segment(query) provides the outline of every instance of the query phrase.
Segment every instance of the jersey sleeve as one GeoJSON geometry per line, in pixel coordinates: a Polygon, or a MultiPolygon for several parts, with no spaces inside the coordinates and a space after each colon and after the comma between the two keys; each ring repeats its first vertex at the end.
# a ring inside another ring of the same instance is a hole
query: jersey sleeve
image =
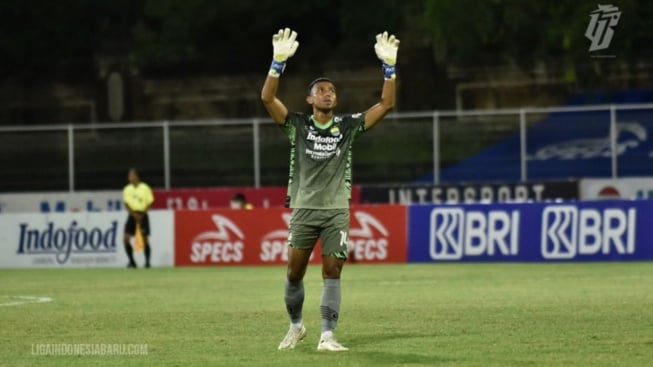
{"type": "Polygon", "coordinates": [[[355,113],[357,114],[350,115],[347,120],[350,129],[352,129],[353,135],[354,138],[358,137],[366,131],[365,126],[365,113],[355,113]]]}
{"type": "Polygon", "coordinates": [[[294,141],[295,137],[295,133],[297,125],[301,122],[302,118],[301,114],[294,112],[289,112],[284,123],[280,127],[286,134],[291,141],[294,141]]]}

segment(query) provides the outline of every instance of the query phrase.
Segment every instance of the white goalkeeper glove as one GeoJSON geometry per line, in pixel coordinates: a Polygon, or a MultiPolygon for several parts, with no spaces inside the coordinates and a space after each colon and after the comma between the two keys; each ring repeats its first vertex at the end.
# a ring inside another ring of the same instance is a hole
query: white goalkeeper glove
{"type": "Polygon", "coordinates": [[[279,77],[285,68],[286,61],[295,54],[299,44],[296,40],[297,34],[295,31],[291,31],[288,27],[284,29],[280,29],[277,34],[274,34],[272,38],[273,50],[273,60],[269,71],[269,75],[275,77],[279,77]]]}
{"type": "Polygon", "coordinates": [[[385,79],[396,79],[395,67],[397,59],[398,48],[400,41],[393,35],[389,36],[387,31],[376,36],[376,43],[374,47],[377,56],[383,63],[384,75],[385,79]]]}

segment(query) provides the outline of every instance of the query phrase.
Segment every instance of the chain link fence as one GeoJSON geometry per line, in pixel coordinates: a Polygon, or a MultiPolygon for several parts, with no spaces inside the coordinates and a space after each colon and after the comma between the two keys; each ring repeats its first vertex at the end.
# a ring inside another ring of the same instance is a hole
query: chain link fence
{"type": "MultiPolygon", "coordinates": [[[[466,111],[434,111],[414,113],[395,113],[358,139],[354,147],[354,182],[361,184],[496,180],[513,181],[532,179],[594,176],[653,175],[653,147],[648,150],[649,131],[653,131],[653,104],[466,111]],[[603,158],[590,165],[570,165],[571,160],[603,158]],[[556,159],[560,164],[549,164],[556,159]]],[[[285,185],[287,181],[289,142],[282,130],[268,119],[253,118],[234,120],[179,121],[138,122],[105,124],[21,126],[0,128],[0,192],[70,191],[114,189],[125,184],[127,168],[138,167],[145,181],[159,188],[285,185]]]]}

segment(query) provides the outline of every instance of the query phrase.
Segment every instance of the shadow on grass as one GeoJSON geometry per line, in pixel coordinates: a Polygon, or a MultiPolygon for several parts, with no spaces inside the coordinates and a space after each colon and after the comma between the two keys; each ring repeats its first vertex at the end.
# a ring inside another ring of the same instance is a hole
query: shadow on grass
{"type": "Polygon", "coordinates": [[[429,333],[421,332],[392,332],[388,333],[368,334],[355,335],[349,336],[350,341],[347,343],[353,347],[371,344],[377,344],[385,341],[403,339],[412,339],[433,338],[439,336],[434,332],[429,333]]]}
{"type": "Polygon", "coordinates": [[[365,352],[356,352],[357,356],[362,356],[368,360],[370,366],[386,365],[397,366],[411,365],[412,366],[436,366],[440,364],[449,364],[456,361],[455,359],[447,358],[431,355],[424,355],[412,353],[384,352],[386,351],[367,351],[365,352]]]}
{"type": "Polygon", "coordinates": [[[365,334],[356,336],[352,336],[347,345],[352,348],[352,352],[369,360],[372,365],[403,365],[407,364],[416,365],[436,365],[455,361],[454,359],[437,356],[434,349],[430,348],[431,344],[423,341],[422,342],[428,354],[417,354],[413,352],[404,352],[384,350],[378,350],[370,351],[369,347],[378,344],[382,344],[387,341],[415,339],[414,343],[420,343],[419,339],[429,339],[438,336],[435,332],[428,333],[422,332],[397,332],[393,333],[365,334]],[[366,346],[363,351],[357,351],[358,347],[362,347],[366,346]]]}

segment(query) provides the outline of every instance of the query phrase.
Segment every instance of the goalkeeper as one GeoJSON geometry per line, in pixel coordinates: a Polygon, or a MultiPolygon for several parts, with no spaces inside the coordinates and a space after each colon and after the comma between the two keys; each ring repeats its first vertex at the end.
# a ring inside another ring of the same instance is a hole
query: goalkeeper
{"type": "Polygon", "coordinates": [[[323,77],[317,78],[308,85],[307,103],[311,106],[312,115],[290,112],[276,96],[280,77],[285,68],[287,59],[294,55],[298,47],[297,33],[287,28],[272,36],[273,59],[261,93],[261,97],[266,109],[274,121],[287,135],[291,143],[288,188],[289,207],[293,209],[290,224],[287,275],[285,286],[285,302],[290,321],[289,331],[278,347],[279,350],[293,349],[298,341],[302,340],[307,333],[302,320],[304,296],[303,278],[313,249],[319,238],[322,245],[322,270],[323,286],[320,306],[321,316],[321,336],[317,347],[317,351],[344,351],[349,350],[336,341],[333,334],[339,317],[341,272],[348,253],[349,207],[352,179],[352,144],[357,137],[377,124],[395,105],[395,69],[399,40],[385,32],[376,36],[375,53],[382,62],[384,79],[380,101],[365,112],[346,116],[334,116],[334,109],[338,103],[336,87],[330,79],[323,77]]]}

